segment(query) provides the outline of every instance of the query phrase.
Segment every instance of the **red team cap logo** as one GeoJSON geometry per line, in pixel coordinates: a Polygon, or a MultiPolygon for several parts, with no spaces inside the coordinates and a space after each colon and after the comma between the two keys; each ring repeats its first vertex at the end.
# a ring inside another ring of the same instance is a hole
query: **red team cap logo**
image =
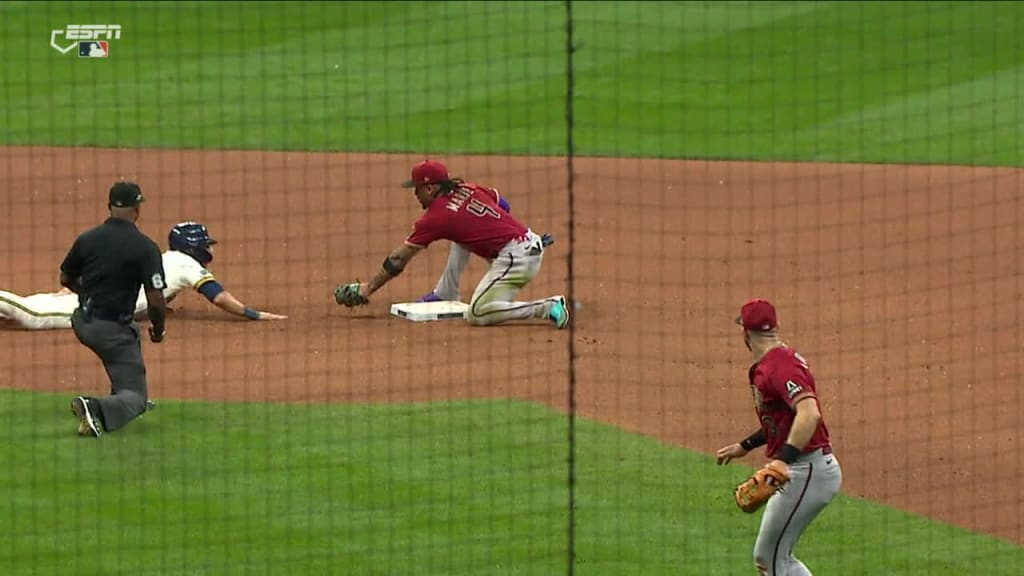
{"type": "Polygon", "coordinates": [[[407,188],[411,188],[417,185],[431,184],[448,181],[450,179],[448,171],[445,165],[439,162],[431,160],[426,160],[417,164],[412,168],[411,175],[411,179],[403,183],[402,187],[407,188]]]}
{"type": "Polygon", "coordinates": [[[775,307],[767,300],[763,299],[755,299],[748,302],[742,306],[740,316],[736,318],[736,323],[742,326],[745,330],[762,331],[769,331],[777,328],[778,324],[775,307]]]}

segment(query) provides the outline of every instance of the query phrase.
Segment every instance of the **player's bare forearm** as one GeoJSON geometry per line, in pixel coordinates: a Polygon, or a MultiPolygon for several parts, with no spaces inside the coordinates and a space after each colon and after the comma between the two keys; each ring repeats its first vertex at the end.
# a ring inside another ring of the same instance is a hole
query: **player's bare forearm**
{"type": "Polygon", "coordinates": [[[223,290],[215,296],[212,302],[221,309],[229,313],[254,320],[273,320],[286,318],[287,317],[255,310],[247,306],[236,298],[227,290],[223,290]]]}
{"type": "Polygon", "coordinates": [[[813,397],[808,397],[795,404],[796,413],[793,424],[788,437],[787,443],[799,449],[803,449],[810,440],[814,433],[821,418],[820,410],[816,401],[813,397]]]}
{"type": "Polygon", "coordinates": [[[367,296],[371,295],[385,285],[392,279],[395,277],[382,268],[367,284],[367,296]]]}
{"type": "Polygon", "coordinates": [[[414,246],[408,244],[404,244],[391,252],[385,260],[381,268],[367,284],[367,296],[371,295],[401,273],[414,256],[422,250],[422,247],[414,246]]]}
{"type": "Polygon", "coordinates": [[[213,300],[214,304],[221,309],[231,314],[240,316],[244,316],[245,305],[235,298],[231,293],[225,290],[216,295],[213,300]]]}

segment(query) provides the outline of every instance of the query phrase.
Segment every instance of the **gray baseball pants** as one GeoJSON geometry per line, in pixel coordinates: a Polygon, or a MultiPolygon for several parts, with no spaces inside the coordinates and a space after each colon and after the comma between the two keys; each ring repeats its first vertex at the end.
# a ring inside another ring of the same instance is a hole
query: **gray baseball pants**
{"type": "Polygon", "coordinates": [[[836,496],[842,486],[842,472],[839,462],[830,451],[818,450],[802,456],[789,466],[790,481],[767,502],[754,548],[754,561],[761,576],[812,576],[811,571],[793,555],[793,549],[808,526],[836,496]]]}
{"type": "Polygon", "coordinates": [[[95,353],[102,362],[110,380],[110,396],[94,398],[100,409],[101,420],[106,431],[115,431],[145,412],[148,398],[146,368],[142,357],[140,331],[136,322],[123,323],[88,317],[77,309],[72,316],[72,327],[78,340],[95,353]]]}

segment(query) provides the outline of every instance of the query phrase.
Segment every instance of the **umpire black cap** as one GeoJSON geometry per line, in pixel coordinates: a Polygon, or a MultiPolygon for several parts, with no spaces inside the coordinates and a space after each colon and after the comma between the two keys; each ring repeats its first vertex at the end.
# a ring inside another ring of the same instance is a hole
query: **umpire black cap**
{"type": "Polygon", "coordinates": [[[109,192],[109,205],[112,207],[130,207],[137,206],[145,200],[138,185],[132,182],[124,181],[119,181],[112,186],[109,192]]]}

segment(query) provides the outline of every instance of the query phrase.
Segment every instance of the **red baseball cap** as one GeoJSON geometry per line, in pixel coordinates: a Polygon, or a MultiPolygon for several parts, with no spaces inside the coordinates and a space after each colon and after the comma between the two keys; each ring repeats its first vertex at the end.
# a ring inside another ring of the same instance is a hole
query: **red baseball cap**
{"type": "Polygon", "coordinates": [[[741,314],[736,319],[736,323],[742,326],[745,330],[762,331],[769,331],[777,328],[778,324],[776,311],[774,306],[768,300],[762,299],[753,299],[744,304],[741,309],[741,314]]]}
{"type": "Polygon", "coordinates": [[[412,188],[417,185],[432,184],[449,181],[450,179],[448,171],[445,165],[440,162],[429,160],[424,160],[413,167],[411,171],[411,179],[402,183],[401,187],[408,188],[412,188]]]}

